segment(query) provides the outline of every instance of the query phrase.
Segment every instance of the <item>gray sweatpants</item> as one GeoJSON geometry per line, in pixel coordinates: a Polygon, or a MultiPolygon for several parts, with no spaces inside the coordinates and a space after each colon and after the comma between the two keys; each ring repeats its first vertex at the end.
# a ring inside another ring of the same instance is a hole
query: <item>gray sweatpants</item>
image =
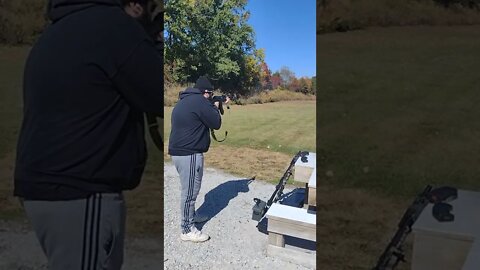
{"type": "Polygon", "coordinates": [[[182,233],[189,233],[194,224],[193,220],[195,212],[195,202],[201,187],[203,172],[204,158],[203,153],[197,153],[187,156],[172,156],[172,160],[180,177],[181,189],[181,198],[180,202],[181,218],[181,229],[182,233]]]}
{"type": "Polygon", "coordinates": [[[24,208],[38,238],[42,248],[48,260],[49,270],[96,270],[100,269],[115,270],[120,270],[123,262],[123,255],[126,211],[123,195],[115,193],[100,193],[91,196],[87,199],[63,201],[24,201],[24,208]]]}

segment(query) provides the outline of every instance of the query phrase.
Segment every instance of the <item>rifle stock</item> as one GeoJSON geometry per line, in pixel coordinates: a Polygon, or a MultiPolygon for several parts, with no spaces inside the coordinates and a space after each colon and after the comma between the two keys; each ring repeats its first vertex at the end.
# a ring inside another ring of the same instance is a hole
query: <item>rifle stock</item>
{"type": "Polygon", "coordinates": [[[283,195],[283,191],[286,184],[288,180],[293,173],[292,171],[295,164],[298,158],[305,157],[310,153],[306,151],[299,151],[293,158],[290,163],[287,169],[276,186],[275,190],[267,202],[262,201],[261,199],[255,198],[254,199],[255,204],[252,209],[253,211],[252,215],[252,219],[260,222],[261,221],[272,204],[278,201],[283,195]]]}

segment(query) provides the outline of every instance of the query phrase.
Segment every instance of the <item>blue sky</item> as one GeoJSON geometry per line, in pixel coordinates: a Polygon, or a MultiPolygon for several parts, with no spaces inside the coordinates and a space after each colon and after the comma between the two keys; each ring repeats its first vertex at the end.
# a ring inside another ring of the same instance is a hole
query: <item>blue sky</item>
{"type": "Polygon", "coordinates": [[[265,60],[272,72],[278,71],[283,66],[287,66],[294,72],[297,77],[307,76],[310,77],[315,76],[316,72],[316,4],[315,0],[249,0],[246,8],[250,13],[249,24],[255,29],[256,47],[265,49],[266,58],[265,60]]]}

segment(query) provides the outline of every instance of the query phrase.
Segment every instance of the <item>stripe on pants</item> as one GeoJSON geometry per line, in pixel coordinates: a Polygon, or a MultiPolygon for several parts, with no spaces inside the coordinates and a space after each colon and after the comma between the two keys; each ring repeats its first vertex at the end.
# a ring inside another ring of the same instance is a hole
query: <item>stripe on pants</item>
{"type": "Polygon", "coordinates": [[[189,233],[191,225],[189,220],[190,214],[190,207],[193,195],[195,182],[196,170],[196,154],[191,155],[190,164],[190,169],[188,185],[187,192],[187,196],[184,205],[184,216],[185,218],[183,226],[183,233],[189,233]]]}
{"type": "Polygon", "coordinates": [[[102,194],[95,194],[86,199],[83,242],[81,270],[95,270],[97,265],[99,246],[100,218],[101,220],[101,208],[102,194]]]}

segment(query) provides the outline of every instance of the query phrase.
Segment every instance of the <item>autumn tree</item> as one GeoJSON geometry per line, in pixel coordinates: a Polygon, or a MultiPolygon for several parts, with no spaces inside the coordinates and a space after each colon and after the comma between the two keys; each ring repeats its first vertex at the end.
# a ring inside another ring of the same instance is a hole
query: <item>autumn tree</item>
{"type": "Polygon", "coordinates": [[[261,80],[260,79],[261,83],[262,89],[269,90],[273,89],[272,80],[272,75],[267,63],[263,62],[262,62],[260,66],[261,70],[260,76],[261,80]]]}
{"type": "Polygon", "coordinates": [[[281,77],[279,73],[280,72],[275,72],[274,74],[273,72],[271,79],[272,85],[272,89],[276,89],[283,85],[283,82],[281,77]]]}

